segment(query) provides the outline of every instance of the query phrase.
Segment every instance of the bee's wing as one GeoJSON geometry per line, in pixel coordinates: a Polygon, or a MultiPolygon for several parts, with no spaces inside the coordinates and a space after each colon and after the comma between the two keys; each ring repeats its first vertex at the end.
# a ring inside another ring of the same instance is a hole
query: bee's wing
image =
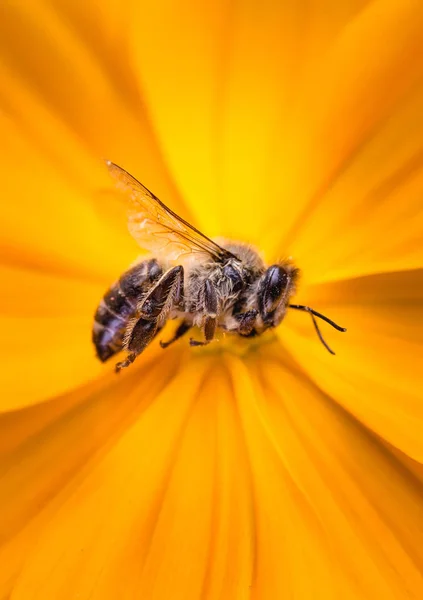
{"type": "Polygon", "coordinates": [[[196,252],[205,253],[220,261],[234,256],[189,224],[166,206],[150,191],[126,171],[110,161],[105,161],[110,173],[117,183],[118,187],[129,195],[130,200],[129,205],[128,227],[131,234],[140,246],[156,254],[161,254],[174,261],[181,255],[196,252]]]}

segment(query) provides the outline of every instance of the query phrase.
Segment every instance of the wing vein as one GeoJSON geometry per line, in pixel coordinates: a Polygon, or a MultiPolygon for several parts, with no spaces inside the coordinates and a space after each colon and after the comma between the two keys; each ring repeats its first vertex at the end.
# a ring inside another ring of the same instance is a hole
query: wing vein
{"type": "Polygon", "coordinates": [[[175,260],[180,256],[187,253],[198,252],[207,254],[220,262],[224,262],[230,258],[238,258],[206,236],[169,208],[147,188],[126,171],[111,161],[105,161],[110,173],[120,190],[130,197],[130,201],[128,205],[128,222],[130,233],[140,246],[157,254],[163,253],[168,259],[175,260]]]}

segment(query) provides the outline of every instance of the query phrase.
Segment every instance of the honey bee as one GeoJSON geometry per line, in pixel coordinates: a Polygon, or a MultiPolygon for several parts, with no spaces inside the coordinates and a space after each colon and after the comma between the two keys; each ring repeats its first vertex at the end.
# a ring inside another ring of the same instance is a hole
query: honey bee
{"type": "Polygon", "coordinates": [[[171,210],[143,185],[122,168],[107,160],[108,170],[119,186],[129,197],[129,231],[141,247],[154,253],[125,272],[105,294],[96,311],[92,336],[98,358],[104,362],[122,350],[127,352],[126,358],[116,364],[116,372],[130,365],[151,342],[169,319],[180,319],[180,323],[171,339],[159,344],[165,349],[196,325],[203,331],[204,340],[190,339],[190,346],[205,346],[213,340],[217,328],[247,338],[257,336],[281,323],[289,308],[309,313],[320,341],[330,353],[334,354],[322,337],[316,318],[322,319],[339,331],[347,331],[326,317],[308,306],[289,303],[296,290],[299,271],[289,259],[267,267],[257,251],[248,244],[222,239],[210,239],[171,210]]]}

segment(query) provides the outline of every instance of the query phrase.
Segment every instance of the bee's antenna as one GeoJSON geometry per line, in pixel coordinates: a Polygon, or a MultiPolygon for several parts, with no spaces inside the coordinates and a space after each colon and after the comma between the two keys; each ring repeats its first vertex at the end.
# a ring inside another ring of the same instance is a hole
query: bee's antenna
{"type": "Polygon", "coordinates": [[[335,354],[325,341],[321,333],[317,322],[315,316],[323,320],[339,331],[346,332],[346,328],[341,327],[327,317],[307,306],[301,305],[296,305],[290,304],[289,307],[297,310],[304,311],[309,313],[312,319],[315,329],[320,340],[327,350],[333,355],[335,354]]]}

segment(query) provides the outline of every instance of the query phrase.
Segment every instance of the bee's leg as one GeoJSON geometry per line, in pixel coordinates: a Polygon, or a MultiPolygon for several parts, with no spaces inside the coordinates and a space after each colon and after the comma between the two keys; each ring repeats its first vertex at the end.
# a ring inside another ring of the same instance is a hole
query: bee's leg
{"type": "Polygon", "coordinates": [[[180,269],[180,273],[175,283],[175,289],[173,297],[174,306],[183,312],[185,308],[184,289],[184,272],[183,267],[179,267],[180,269]]]}
{"type": "Polygon", "coordinates": [[[175,304],[179,306],[183,300],[183,276],[184,274],[182,266],[176,266],[169,270],[162,276],[138,305],[138,312],[139,316],[149,320],[152,319],[159,319],[163,322],[167,314],[175,304]]]}
{"type": "Polygon", "coordinates": [[[115,372],[119,374],[120,370],[129,366],[133,363],[136,358],[137,355],[134,353],[130,353],[124,361],[118,362],[115,366],[115,372]]]}
{"type": "Polygon", "coordinates": [[[203,327],[204,331],[205,341],[198,341],[191,338],[190,343],[191,346],[203,346],[208,344],[213,340],[216,328],[218,306],[218,302],[216,290],[212,282],[207,280],[201,295],[202,300],[204,305],[203,308],[205,314],[205,318],[203,327]]]}
{"type": "Polygon", "coordinates": [[[166,348],[185,334],[192,326],[191,324],[185,321],[183,321],[178,327],[175,332],[173,337],[171,339],[166,342],[160,341],[160,345],[162,348],[166,348]]]}
{"type": "Polygon", "coordinates": [[[239,335],[248,337],[252,334],[258,313],[258,310],[253,309],[241,314],[236,315],[236,318],[239,322],[238,328],[235,330],[239,335]]]}
{"type": "Polygon", "coordinates": [[[159,330],[162,327],[167,315],[173,304],[176,293],[180,293],[181,286],[180,282],[183,275],[183,267],[179,266],[171,269],[164,274],[151,289],[139,304],[136,317],[130,321],[126,333],[124,343],[124,348],[130,353],[126,359],[116,365],[117,372],[124,368],[129,366],[135,359],[148,346],[159,330]]]}
{"type": "Polygon", "coordinates": [[[147,320],[143,318],[135,319],[129,324],[127,335],[125,341],[125,349],[130,352],[125,360],[116,364],[115,370],[118,372],[123,368],[130,366],[136,358],[149,344],[156,335],[157,327],[157,319],[147,320]]]}

